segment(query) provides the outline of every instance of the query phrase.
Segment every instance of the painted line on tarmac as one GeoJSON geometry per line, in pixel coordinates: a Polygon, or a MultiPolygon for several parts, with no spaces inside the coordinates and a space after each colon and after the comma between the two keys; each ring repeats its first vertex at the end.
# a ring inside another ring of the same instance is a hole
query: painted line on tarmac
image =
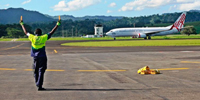
{"type": "MultiPolygon", "coordinates": [[[[61,72],[66,70],[62,70],[52,69],[48,69],[45,71],[56,71],[61,72]]],[[[23,69],[26,71],[33,71],[33,69],[23,69]]]]}
{"type": "Polygon", "coordinates": [[[191,52],[195,52],[193,51],[179,51],[184,53],[191,52]]]}
{"type": "Polygon", "coordinates": [[[0,68],[0,70],[15,70],[17,69],[11,68],[0,68]]]}
{"type": "Polygon", "coordinates": [[[181,63],[200,63],[200,62],[196,62],[188,61],[181,61],[181,63]]]}
{"type": "Polygon", "coordinates": [[[0,55],[1,56],[18,56],[27,55],[31,55],[29,54],[12,54],[10,55],[0,55]]]}
{"type": "Polygon", "coordinates": [[[22,43],[18,45],[13,47],[2,49],[0,51],[5,50],[13,49],[21,46],[22,45],[26,43],[22,43]]]}
{"type": "Polygon", "coordinates": [[[168,68],[164,69],[157,69],[160,70],[182,70],[191,69],[189,68],[168,68]]]}
{"type": "Polygon", "coordinates": [[[77,70],[80,72],[121,72],[126,71],[128,70],[77,70]]]}

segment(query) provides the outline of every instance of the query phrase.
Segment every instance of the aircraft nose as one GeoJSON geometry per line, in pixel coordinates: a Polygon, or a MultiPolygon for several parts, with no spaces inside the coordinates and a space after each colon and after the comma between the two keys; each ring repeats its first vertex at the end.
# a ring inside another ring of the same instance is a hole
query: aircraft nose
{"type": "Polygon", "coordinates": [[[111,36],[111,33],[109,32],[106,33],[107,36],[111,36]]]}

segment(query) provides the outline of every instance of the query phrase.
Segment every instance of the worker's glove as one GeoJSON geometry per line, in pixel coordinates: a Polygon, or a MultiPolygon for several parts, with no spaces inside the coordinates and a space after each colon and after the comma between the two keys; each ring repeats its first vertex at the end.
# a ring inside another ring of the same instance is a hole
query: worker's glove
{"type": "Polygon", "coordinates": [[[21,24],[19,25],[24,25],[23,21],[21,19],[19,23],[21,24]]]}
{"type": "Polygon", "coordinates": [[[60,26],[61,24],[61,20],[59,20],[58,22],[57,20],[57,25],[60,26]]]}

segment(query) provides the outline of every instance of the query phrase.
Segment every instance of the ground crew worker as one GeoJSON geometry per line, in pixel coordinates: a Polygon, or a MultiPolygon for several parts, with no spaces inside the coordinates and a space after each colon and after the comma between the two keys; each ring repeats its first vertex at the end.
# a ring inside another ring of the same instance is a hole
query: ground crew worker
{"type": "Polygon", "coordinates": [[[31,42],[31,47],[32,45],[31,52],[31,57],[33,57],[33,66],[35,81],[37,88],[38,86],[38,91],[44,90],[46,89],[42,87],[43,85],[44,75],[45,71],[47,68],[47,58],[45,50],[45,44],[48,39],[50,39],[53,34],[61,23],[60,24],[60,20],[58,21],[56,25],[52,30],[52,31],[47,34],[42,34],[42,30],[38,28],[39,29],[36,29],[34,33],[35,33],[35,35],[28,33],[25,28],[22,19],[20,21],[20,25],[21,25],[24,32],[28,37],[28,38],[31,42]]]}

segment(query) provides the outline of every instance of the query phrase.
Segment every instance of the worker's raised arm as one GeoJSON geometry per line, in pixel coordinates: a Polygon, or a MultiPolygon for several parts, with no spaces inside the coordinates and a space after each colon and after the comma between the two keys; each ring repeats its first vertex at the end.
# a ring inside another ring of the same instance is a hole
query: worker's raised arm
{"type": "Polygon", "coordinates": [[[54,35],[53,34],[56,30],[60,24],[59,20],[56,25],[49,33],[50,35],[54,35]]]}
{"type": "Polygon", "coordinates": [[[19,22],[25,34],[27,35],[27,32],[24,26],[23,20],[22,19],[22,15],[20,21],[21,22],[19,22]]]}
{"type": "Polygon", "coordinates": [[[48,32],[51,34],[49,35],[53,35],[53,34],[56,30],[58,27],[59,26],[61,25],[61,20],[59,15],[59,18],[57,22],[55,27],[50,31],[52,32],[48,32]]]}

